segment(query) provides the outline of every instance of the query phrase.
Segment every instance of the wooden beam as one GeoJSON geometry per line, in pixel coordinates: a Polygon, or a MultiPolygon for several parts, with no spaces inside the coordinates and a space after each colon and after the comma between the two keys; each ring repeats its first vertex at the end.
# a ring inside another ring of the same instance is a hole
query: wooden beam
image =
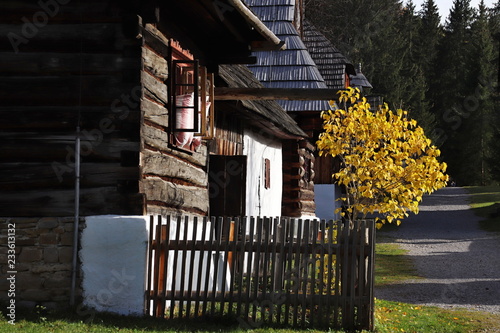
{"type": "Polygon", "coordinates": [[[336,99],[338,90],[323,88],[325,89],[303,88],[237,88],[215,87],[215,100],[332,100],[336,99]]]}

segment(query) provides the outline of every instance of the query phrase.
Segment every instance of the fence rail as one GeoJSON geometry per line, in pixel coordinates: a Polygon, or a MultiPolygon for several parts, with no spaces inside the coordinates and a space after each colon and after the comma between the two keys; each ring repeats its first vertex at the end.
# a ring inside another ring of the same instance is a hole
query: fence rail
{"type": "Polygon", "coordinates": [[[172,318],[185,318],[219,316],[223,315],[236,318],[242,326],[251,328],[263,324],[324,328],[373,329],[373,310],[374,238],[375,230],[373,221],[360,221],[351,226],[338,222],[319,220],[304,220],[280,217],[276,218],[196,218],[167,216],[150,219],[148,283],[146,294],[146,313],[159,317],[172,318]]]}

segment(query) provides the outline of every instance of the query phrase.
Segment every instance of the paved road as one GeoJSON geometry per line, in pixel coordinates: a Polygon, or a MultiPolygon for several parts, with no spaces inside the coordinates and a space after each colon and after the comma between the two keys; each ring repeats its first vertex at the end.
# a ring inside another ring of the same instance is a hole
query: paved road
{"type": "Polygon", "coordinates": [[[470,198],[467,191],[461,188],[444,188],[425,198],[420,207],[420,213],[405,220],[397,231],[380,233],[393,239],[403,247],[414,262],[419,274],[425,279],[418,279],[387,287],[376,288],[375,296],[382,299],[419,304],[434,305],[447,308],[452,307],[462,307],[496,313],[500,313],[500,235],[483,231],[478,226],[479,219],[475,216],[468,203],[470,198]]]}

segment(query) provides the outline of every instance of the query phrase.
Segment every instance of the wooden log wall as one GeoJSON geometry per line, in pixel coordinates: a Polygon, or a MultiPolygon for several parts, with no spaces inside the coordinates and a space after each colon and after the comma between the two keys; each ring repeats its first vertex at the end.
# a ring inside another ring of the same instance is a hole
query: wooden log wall
{"type": "Polygon", "coordinates": [[[141,57],[140,40],[136,40],[137,28],[137,12],[116,1],[65,1],[59,0],[37,1],[7,1],[2,2],[0,14],[0,173],[0,210],[2,216],[70,216],[74,214],[75,150],[76,129],[79,124],[81,131],[81,182],[80,211],[82,215],[117,214],[143,214],[142,196],[138,192],[139,175],[140,93],[140,71],[141,57]]]}
{"type": "Polygon", "coordinates": [[[314,215],[316,206],[314,200],[314,164],[315,160],[314,153],[314,147],[306,140],[302,140],[298,142],[294,140],[283,141],[283,191],[282,216],[299,217],[309,215],[314,215]]]}
{"type": "Polygon", "coordinates": [[[173,214],[190,214],[207,215],[209,202],[208,195],[208,178],[206,170],[207,162],[207,148],[205,144],[201,145],[196,152],[190,152],[176,148],[170,144],[170,136],[168,132],[169,120],[168,103],[169,99],[167,83],[168,75],[168,38],[151,24],[147,24],[142,31],[143,40],[142,53],[142,59],[143,67],[141,73],[142,96],[141,103],[142,120],[141,125],[141,179],[140,190],[145,196],[147,213],[164,215],[173,214]]]}

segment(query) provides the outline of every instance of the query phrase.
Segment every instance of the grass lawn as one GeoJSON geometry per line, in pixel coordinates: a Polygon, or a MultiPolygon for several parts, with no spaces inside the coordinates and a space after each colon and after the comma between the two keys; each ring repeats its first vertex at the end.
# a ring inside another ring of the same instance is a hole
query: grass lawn
{"type": "Polygon", "coordinates": [[[378,286],[382,286],[391,284],[411,279],[416,279],[420,278],[417,274],[416,270],[411,261],[406,255],[407,251],[403,250],[396,244],[387,239],[378,237],[378,241],[376,247],[375,283],[378,286]]]}
{"type": "MultiPolygon", "coordinates": [[[[151,318],[137,318],[125,317],[107,314],[97,314],[92,322],[86,324],[83,318],[74,313],[66,312],[51,312],[47,313],[25,312],[18,312],[15,325],[8,324],[4,316],[0,320],[0,333],[112,333],[116,332],[127,333],[192,332],[226,332],[287,333],[298,332],[319,333],[325,331],[262,328],[252,329],[242,329],[233,321],[224,321],[220,320],[211,322],[192,321],[168,321],[151,318]]],[[[500,327],[500,316],[495,316],[482,313],[457,310],[445,310],[432,307],[425,307],[408,304],[376,300],[376,332],[385,333],[403,332],[422,333],[442,333],[499,332],[492,329],[500,327]]],[[[341,333],[332,329],[331,333],[341,333]]]]}
{"type": "Polygon", "coordinates": [[[477,186],[467,187],[465,188],[471,193],[471,206],[476,214],[484,219],[480,222],[480,226],[485,230],[489,231],[500,232],[500,186],[485,186],[483,187],[477,186]]]}

